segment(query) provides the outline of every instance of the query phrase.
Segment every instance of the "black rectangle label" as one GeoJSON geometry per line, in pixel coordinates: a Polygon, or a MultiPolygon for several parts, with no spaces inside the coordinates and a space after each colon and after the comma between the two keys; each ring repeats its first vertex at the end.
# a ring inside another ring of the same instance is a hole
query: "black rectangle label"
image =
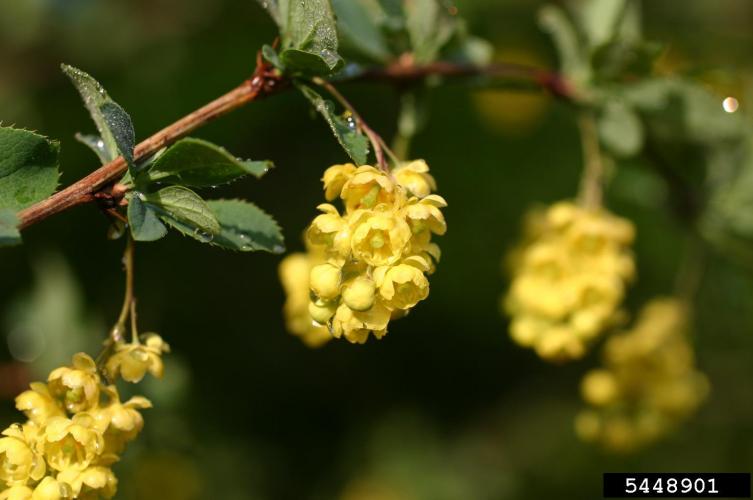
{"type": "Polygon", "coordinates": [[[603,473],[603,493],[605,498],[751,498],[751,473],[603,473]]]}

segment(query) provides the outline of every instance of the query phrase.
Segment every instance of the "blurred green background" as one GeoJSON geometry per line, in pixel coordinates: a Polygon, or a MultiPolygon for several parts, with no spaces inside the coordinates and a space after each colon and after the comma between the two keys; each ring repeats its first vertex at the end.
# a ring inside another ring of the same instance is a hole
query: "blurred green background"
{"type": "MultiPolygon", "coordinates": [[[[393,323],[386,338],[357,347],[340,341],[312,351],[284,330],[281,310],[284,296],[276,276],[280,255],[227,253],[175,236],[136,248],[136,285],[142,329],[160,332],[172,346],[164,380],[140,386],[157,408],[147,411],[145,432],[115,469],[120,479],[120,498],[162,498],[406,500],[598,498],[603,471],[751,471],[753,461],[753,279],[735,265],[710,252],[696,306],[694,337],[700,367],[712,381],[712,395],[695,418],[653,448],[629,457],[610,456],[576,440],[571,420],[581,404],[578,392],[579,377],[597,362],[598,348],[587,359],[564,366],[548,365],[510,341],[497,303],[507,284],[499,262],[518,236],[521,216],[532,204],[572,197],[577,187],[581,157],[573,116],[569,109],[543,95],[477,91],[454,82],[431,91],[431,118],[413,145],[414,156],[426,158],[447,201],[448,234],[438,240],[444,257],[431,283],[431,296],[408,317],[393,323]]],[[[60,62],[70,63],[92,73],[131,114],[141,139],[237,84],[252,72],[257,48],[275,37],[274,25],[252,0],[0,0],[0,120],[61,139],[64,186],[96,168],[98,160],[72,137],[75,131],[90,132],[94,129],[74,90],[58,69],[60,62]]],[[[0,361],[1,424],[19,419],[11,400],[30,378],[40,377],[79,349],[94,352],[120,308],[123,280],[120,259],[123,243],[106,240],[106,219],[92,207],[80,207],[38,224],[24,233],[25,246],[3,250],[0,264],[0,361]]],[[[275,215],[285,230],[289,251],[302,249],[301,234],[322,199],[320,176],[325,167],[346,159],[322,121],[314,119],[300,95],[286,93],[249,106],[205,127],[194,135],[220,143],[238,156],[274,160],[278,167],[261,181],[247,181],[217,190],[216,197],[245,196],[275,215]]],[[[645,2],[646,37],[667,42],[669,49],[660,62],[665,71],[691,72],[711,81],[721,96],[740,94],[753,68],[753,4],[745,0],[645,2]]],[[[628,295],[632,311],[654,296],[670,293],[686,235],[667,209],[663,186],[638,165],[626,168],[607,196],[612,210],[636,222],[639,279],[628,295]]],[[[456,3],[474,33],[493,41],[500,59],[555,66],[553,51],[534,21],[539,2],[516,0],[469,0],[456,3]]],[[[375,129],[388,138],[394,133],[398,101],[394,88],[360,83],[340,87],[375,129]]]]}

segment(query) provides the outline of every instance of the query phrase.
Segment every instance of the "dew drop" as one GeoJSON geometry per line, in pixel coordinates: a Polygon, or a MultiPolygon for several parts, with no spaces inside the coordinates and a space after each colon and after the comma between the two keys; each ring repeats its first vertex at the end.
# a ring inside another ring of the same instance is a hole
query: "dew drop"
{"type": "Polygon", "coordinates": [[[210,233],[201,229],[197,228],[194,231],[194,235],[201,241],[207,243],[212,241],[214,236],[210,233]]]}
{"type": "Polygon", "coordinates": [[[739,106],[739,102],[735,97],[729,96],[723,100],[722,105],[725,112],[730,113],[734,113],[738,110],[739,106]]]}

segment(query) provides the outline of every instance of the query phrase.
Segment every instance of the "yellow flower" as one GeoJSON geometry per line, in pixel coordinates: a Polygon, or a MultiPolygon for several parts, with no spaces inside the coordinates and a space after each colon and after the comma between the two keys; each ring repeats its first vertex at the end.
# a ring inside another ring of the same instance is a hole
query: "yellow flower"
{"type": "Polygon", "coordinates": [[[348,164],[334,165],[328,168],[324,173],[322,179],[325,190],[325,199],[331,201],[339,197],[345,184],[353,175],[357,168],[351,163],[348,164]]]}
{"type": "Polygon", "coordinates": [[[341,197],[344,201],[347,210],[350,212],[360,208],[370,209],[381,203],[389,204],[394,201],[395,184],[383,171],[371,166],[365,165],[356,169],[352,176],[344,185],[342,189],[341,197]]]}
{"type": "Polygon", "coordinates": [[[429,168],[424,160],[415,160],[413,161],[404,163],[394,170],[393,174],[398,183],[402,186],[412,195],[421,198],[428,196],[432,192],[436,190],[436,182],[429,172],[429,168]]]}
{"type": "Polygon", "coordinates": [[[101,498],[113,498],[117,491],[117,479],[113,473],[109,468],[100,466],[94,466],[83,470],[77,470],[71,469],[61,472],[58,476],[58,480],[66,483],[70,485],[75,498],[95,500],[101,498]]]}
{"type": "Polygon", "coordinates": [[[355,222],[351,242],[351,246],[354,257],[372,266],[390,265],[400,259],[411,238],[411,231],[406,221],[393,211],[388,209],[383,210],[361,211],[353,214],[355,222]]]}
{"type": "Polygon", "coordinates": [[[46,469],[44,460],[33,448],[33,443],[29,442],[21,427],[15,424],[1,433],[5,437],[0,438],[0,480],[8,485],[23,485],[29,480],[37,481],[43,477],[46,469]]]}
{"type": "Polygon", "coordinates": [[[0,500],[31,500],[33,492],[28,486],[17,485],[0,492],[0,500]]]}
{"type": "Polygon", "coordinates": [[[332,245],[337,234],[346,228],[346,222],[339,214],[336,208],[330,204],[321,204],[316,208],[323,213],[315,218],[312,222],[307,231],[307,240],[312,245],[332,245]]]}
{"type": "Polygon", "coordinates": [[[378,339],[384,336],[390,317],[390,311],[385,307],[377,303],[370,310],[362,312],[358,311],[354,311],[344,304],[341,304],[338,308],[332,322],[332,333],[334,337],[339,338],[344,337],[352,343],[364,344],[371,332],[378,339]]]}
{"type": "Polygon", "coordinates": [[[162,354],[170,351],[169,345],[157,334],[145,334],[145,343],[123,343],[115,345],[115,353],[106,361],[106,370],[109,376],[113,378],[120,376],[128,382],[137,383],[143,379],[147,371],[157,378],[161,378],[163,374],[163,363],[161,358],[162,354]]]}
{"type": "MultiPolygon", "coordinates": [[[[312,315],[309,311],[310,295],[310,285],[309,280],[312,263],[322,261],[324,256],[313,250],[306,254],[302,253],[291,254],[282,260],[279,266],[279,275],[287,296],[283,311],[285,316],[287,330],[300,337],[304,343],[311,347],[319,347],[333,338],[325,326],[314,326],[312,315]]],[[[329,318],[329,317],[319,324],[324,324],[329,318]]]]}
{"type": "Polygon", "coordinates": [[[79,353],[73,356],[73,367],[61,367],[52,371],[48,378],[48,387],[52,396],[61,400],[66,409],[72,413],[84,411],[97,405],[99,398],[99,385],[100,381],[94,361],[91,357],[83,353],[79,353]]]}
{"type": "MultiPolygon", "coordinates": [[[[105,448],[103,454],[110,455],[116,455],[122,452],[126,443],[136,438],[142,429],[144,424],[143,417],[138,410],[151,408],[153,404],[147,399],[140,396],[134,396],[125,403],[121,403],[117,389],[113,384],[102,389],[108,400],[107,404],[90,412],[95,422],[95,428],[104,436],[105,448]]],[[[113,462],[117,460],[117,456],[113,458],[109,457],[104,462],[113,462]]],[[[103,460],[99,458],[98,463],[102,464],[103,460]]]]}
{"type": "Polygon", "coordinates": [[[375,280],[379,288],[379,292],[386,306],[391,309],[409,309],[413,307],[420,301],[425,299],[429,293],[429,284],[428,280],[422,271],[416,267],[406,264],[400,264],[390,267],[378,267],[374,273],[375,280]]]}
{"type": "Polygon", "coordinates": [[[411,199],[405,208],[406,217],[410,223],[413,234],[418,234],[428,230],[438,235],[445,234],[447,227],[444,217],[440,209],[446,207],[447,203],[441,196],[435,195],[430,195],[420,200],[416,199],[411,199]]]}
{"type": "Polygon", "coordinates": [[[311,269],[310,280],[310,287],[312,292],[321,299],[326,300],[330,300],[335,298],[340,295],[341,273],[341,268],[328,263],[315,266],[311,269]]]}
{"type": "Polygon", "coordinates": [[[376,283],[371,279],[364,276],[359,276],[349,281],[344,285],[342,295],[344,303],[351,309],[355,311],[364,311],[368,310],[373,306],[375,299],[376,283]]]}
{"type": "Polygon", "coordinates": [[[67,483],[61,482],[51,476],[47,476],[36,486],[31,496],[31,500],[60,500],[72,498],[72,494],[70,486],[67,483]]]}
{"type": "Polygon", "coordinates": [[[49,466],[57,471],[64,471],[69,469],[82,470],[88,467],[104,449],[104,443],[102,435],[95,427],[96,422],[92,416],[86,413],[78,413],[70,419],[62,417],[52,417],[48,422],[40,438],[39,451],[43,453],[49,466]]]}
{"type": "Polygon", "coordinates": [[[65,416],[64,410],[59,402],[52,397],[46,384],[38,382],[34,382],[30,384],[31,389],[24,392],[17,396],[15,400],[17,409],[23,412],[32,421],[40,425],[47,421],[50,417],[57,416],[65,416]]]}

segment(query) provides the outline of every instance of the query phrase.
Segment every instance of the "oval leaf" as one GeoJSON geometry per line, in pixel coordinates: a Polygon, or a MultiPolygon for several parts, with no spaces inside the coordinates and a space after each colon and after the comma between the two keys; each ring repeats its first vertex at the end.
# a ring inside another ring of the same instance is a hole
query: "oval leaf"
{"type": "Polygon", "coordinates": [[[198,195],[189,189],[179,186],[169,186],[155,193],[145,195],[143,201],[155,209],[160,219],[165,223],[184,234],[204,243],[209,243],[220,231],[220,225],[205,201],[198,195]]]}
{"type": "Polygon", "coordinates": [[[113,101],[103,87],[95,79],[85,72],[71,66],[63,64],[61,67],[63,71],[71,80],[79,92],[97,128],[102,139],[107,162],[111,161],[122,155],[128,164],[129,168],[133,168],[133,152],[135,144],[135,135],[133,125],[130,117],[123,108],[113,101]]]}
{"type": "Polygon", "coordinates": [[[159,219],[158,213],[141,199],[143,195],[136,191],[130,199],[127,212],[129,225],[132,236],[137,241],[154,241],[164,237],[167,233],[167,228],[159,219]]]}
{"type": "Polygon", "coordinates": [[[274,166],[270,161],[243,161],[228,153],[224,148],[203,140],[192,138],[186,138],[176,143],[159,156],[145,172],[141,175],[139,180],[145,179],[151,182],[176,183],[196,187],[209,187],[230,182],[249,174],[259,178],[274,166]]]}
{"type": "Polygon", "coordinates": [[[281,253],[285,251],[284,240],[280,227],[272,217],[251,203],[240,200],[212,200],[207,203],[217,219],[221,228],[220,233],[213,239],[212,244],[228,249],[238,251],[265,251],[275,253],[281,253]]]}

